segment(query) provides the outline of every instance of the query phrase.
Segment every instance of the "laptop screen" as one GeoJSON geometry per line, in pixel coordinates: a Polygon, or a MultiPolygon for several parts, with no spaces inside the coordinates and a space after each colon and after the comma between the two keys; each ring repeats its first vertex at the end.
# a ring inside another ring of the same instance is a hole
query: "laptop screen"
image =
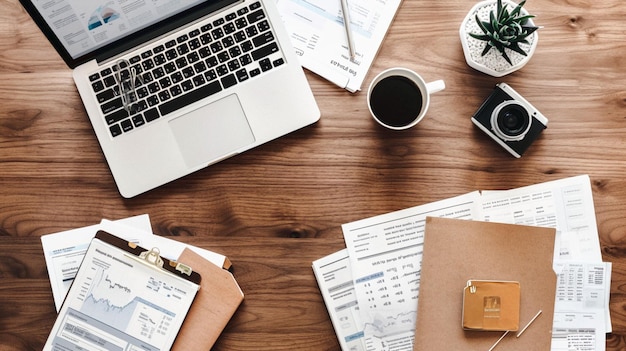
{"type": "Polygon", "coordinates": [[[113,51],[119,53],[143,42],[202,16],[217,8],[236,1],[236,0],[113,0],[98,1],[77,0],[19,0],[69,66],[73,68],[79,64],[100,56],[109,54],[113,51]]]}

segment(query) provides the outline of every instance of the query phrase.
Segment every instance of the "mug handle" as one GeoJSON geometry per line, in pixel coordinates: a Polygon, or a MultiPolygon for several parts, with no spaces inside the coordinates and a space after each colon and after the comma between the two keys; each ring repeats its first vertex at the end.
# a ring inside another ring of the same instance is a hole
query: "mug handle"
{"type": "Polygon", "coordinates": [[[429,94],[435,93],[445,89],[445,82],[442,80],[437,80],[432,82],[426,83],[426,87],[429,94]]]}

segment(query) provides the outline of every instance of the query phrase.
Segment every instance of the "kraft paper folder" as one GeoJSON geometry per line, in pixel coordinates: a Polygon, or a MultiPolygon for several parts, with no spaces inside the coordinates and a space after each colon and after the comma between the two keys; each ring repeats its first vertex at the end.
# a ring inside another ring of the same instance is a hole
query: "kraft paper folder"
{"type": "Polygon", "coordinates": [[[221,268],[205,259],[191,250],[186,248],[180,256],[178,261],[190,266],[202,276],[200,289],[190,309],[172,348],[175,351],[198,350],[210,350],[217,339],[243,300],[244,295],[233,276],[228,270],[221,268]]]}
{"type": "Polygon", "coordinates": [[[521,290],[519,332],[509,332],[493,350],[522,351],[532,350],[541,351],[550,351],[556,284],[556,277],[552,263],[555,239],[555,229],[507,224],[427,217],[426,221],[415,337],[414,350],[489,350],[504,333],[500,331],[466,331],[462,327],[463,290],[469,279],[519,281],[521,290]],[[539,311],[543,311],[528,327],[519,338],[515,337],[539,311]]]}

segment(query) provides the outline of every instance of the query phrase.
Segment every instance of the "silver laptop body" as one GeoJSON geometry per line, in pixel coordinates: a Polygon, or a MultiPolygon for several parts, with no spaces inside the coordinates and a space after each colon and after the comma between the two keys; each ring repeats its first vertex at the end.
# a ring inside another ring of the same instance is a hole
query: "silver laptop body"
{"type": "Polygon", "coordinates": [[[82,0],[65,0],[52,3],[36,0],[20,0],[25,7],[73,71],[74,80],[120,193],[123,197],[130,198],[315,122],[320,118],[320,113],[303,71],[296,58],[273,0],[186,0],[110,1],[104,5],[82,0]]]}

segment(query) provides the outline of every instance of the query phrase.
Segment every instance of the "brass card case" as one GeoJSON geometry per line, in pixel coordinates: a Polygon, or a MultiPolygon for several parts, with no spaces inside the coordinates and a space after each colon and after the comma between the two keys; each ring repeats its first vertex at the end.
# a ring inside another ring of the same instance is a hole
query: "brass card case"
{"type": "Polygon", "coordinates": [[[487,331],[517,331],[519,327],[520,303],[520,282],[510,281],[476,280],[469,280],[464,290],[463,299],[463,306],[462,325],[464,330],[487,331]]]}

